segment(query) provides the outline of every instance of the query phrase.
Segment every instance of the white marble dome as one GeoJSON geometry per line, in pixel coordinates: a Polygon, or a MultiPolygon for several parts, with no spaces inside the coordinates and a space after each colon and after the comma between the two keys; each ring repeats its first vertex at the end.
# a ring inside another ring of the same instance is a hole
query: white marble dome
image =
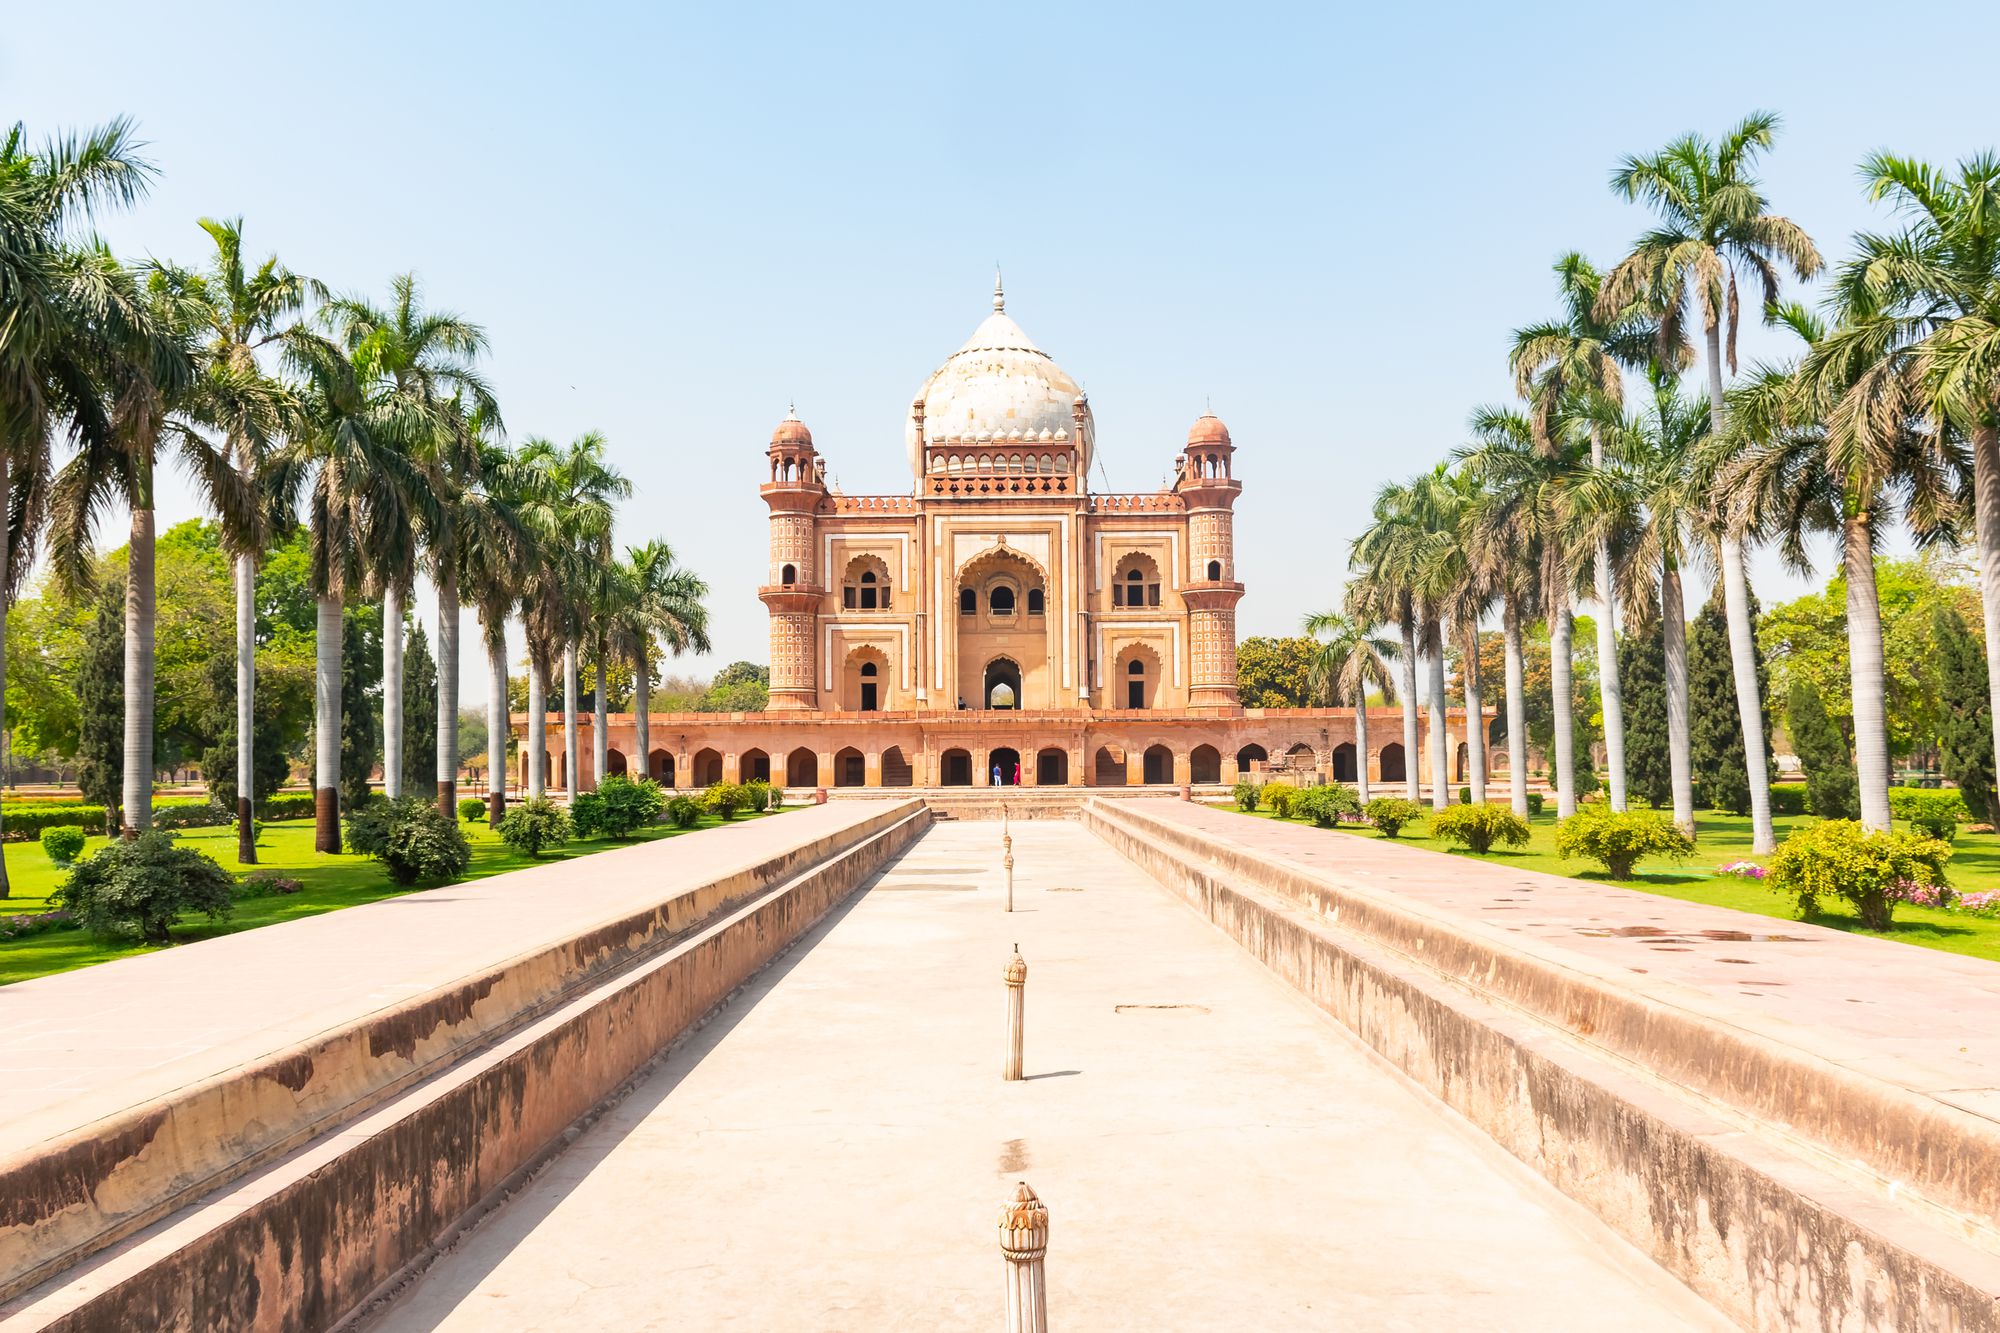
{"type": "MultiPolygon", "coordinates": [[[[1094,429],[1086,403],[1080,441],[1071,439],[1079,431],[1072,407],[1082,395],[1078,383],[1051,360],[1004,310],[1004,294],[996,280],[992,312],[965,343],[926,380],[914,398],[923,402],[925,431],[930,440],[955,439],[983,442],[1032,440],[1077,445],[1079,482],[1088,473],[1094,429]]],[[[922,483],[923,451],[913,410],[906,423],[906,442],[912,474],[922,483]]]]}

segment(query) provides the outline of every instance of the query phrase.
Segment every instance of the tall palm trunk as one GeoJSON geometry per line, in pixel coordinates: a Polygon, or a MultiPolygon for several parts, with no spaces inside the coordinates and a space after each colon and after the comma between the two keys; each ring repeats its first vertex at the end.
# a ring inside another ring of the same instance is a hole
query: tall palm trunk
{"type": "MultiPolygon", "coordinates": [[[[1761,695],[1757,676],[1754,635],[1748,611],[1748,585],[1740,534],[1733,529],[1723,531],[1719,543],[1726,619],[1752,809],[1754,854],[1764,855],[1775,850],[1776,842],[1771,812],[1761,695]]],[[[1720,324],[1713,321],[1705,331],[1712,430],[1720,439],[1725,425],[1725,405],[1720,358],[1720,324]]],[[[1989,620],[2000,610],[1989,601],[1989,620]]]]}
{"type": "Polygon", "coordinates": [[[436,798],[439,810],[449,818],[456,819],[456,780],[459,766],[458,709],[461,609],[455,571],[445,568],[437,580],[438,614],[438,664],[436,750],[437,784],[436,798]]]}
{"type": "Polygon", "coordinates": [[[129,840],[150,828],[154,763],[155,689],[155,516],[148,500],[132,509],[125,611],[124,679],[124,760],[122,790],[123,836],[129,840]]]}
{"type": "Polygon", "coordinates": [[[505,814],[508,774],[506,750],[511,731],[508,670],[505,640],[505,625],[503,617],[499,623],[487,626],[485,635],[489,675],[489,698],[487,708],[488,738],[488,825],[497,830],[505,814]]]}
{"type": "MultiPolygon", "coordinates": [[[[0,742],[7,737],[4,714],[5,702],[6,628],[7,613],[11,602],[9,573],[11,564],[11,534],[8,522],[0,518],[0,742]]],[[[10,460],[5,451],[0,449],[0,496],[11,496],[10,460]]],[[[11,887],[4,856],[0,856],[0,899],[11,897],[11,887]]]]}
{"type": "Polygon", "coordinates": [[[2000,426],[1989,419],[1976,424],[1972,430],[1975,506],[1975,531],[1985,642],[1987,649],[1990,709],[1995,737],[1996,755],[2000,755],[2000,652],[1993,647],[2000,644],[2000,426]]]}
{"type": "Polygon", "coordinates": [[[1401,712],[1402,718],[1406,797],[1413,802],[1420,800],[1421,792],[1419,779],[1421,750],[1419,739],[1418,710],[1421,706],[1417,680],[1417,642],[1412,610],[1405,598],[1400,623],[1402,650],[1403,685],[1401,712]]]}
{"type": "Polygon", "coordinates": [[[1867,830],[1886,831],[1890,828],[1889,786],[1890,782],[1884,691],[1884,657],[1881,617],[1874,565],[1871,517],[1865,508],[1856,507],[1842,524],[1843,562],[1847,586],[1846,600],[1856,761],[1862,824],[1867,830]]]}
{"type": "Polygon", "coordinates": [[[651,778],[649,655],[643,644],[634,655],[634,718],[638,768],[643,776],[651,778]]]}
{"type": "Polygon", "coordinates": [[[601,785],[608,773],[608,697],[609,649],[605,636],[599,634],[596,650],[596,675],[593,712],[593,772],[596,783],[601,785]]]}
{"type": "Polygon", "coordinates": [[[527,739],[529,748],[527,784],[529,799],[538,799],[547,795],[547,747],[546,737],[547,715],[546,667],[538,654],[531,652],[529,665],[527,739]]]}
{"type": "Polygon", "coordinates": [[[1518,605],[1510,594],[1503,602],[1503,634],[1505,658],[1506,718],[1511,806],[1515,814],[1525,817],[1528,813],[1524,681],[1525,672],[1518,605]]]}
{"type": "Polygon", "coordinates": [[[1670,771],[1674,823],[1692,838],[1695,834],[1693,798],[1685,616],[1680,573],[1676,565],[1669,561],[1662,570],[1662,608],[1670,771]]]}
{"type": "Polygon", "coordinates": [[[564,700],[564,759],[563,782],[565,792],[573,799],[580,790],[580,748],[578,734],[578,701],[579,685],[576,647],[573,643],[565,647],[562,660],[564,700]]]}
{"type": "Polygon", "coordinates": [[[1550,617],[1553,745],[1558,817],[1563,818],[1575,814],[1577,807],[1573,712],[1573,614],[1565,599],[1550,617]]]}
{"type": "Polygon", "coordinates": [[[343,611],[341,598],[321,596],[316,602],[315,823],[315,851],[332,854],[340,852],[339,793],[342,715],[342,663],[343,611]]]}
{"type": "Polygon", "coordinates": [[[1364,678],[1357,692],[1355,704],[1356,770],[1356,789],[1359,802],[1364,808],[1371,798],[1370,793],[1368,724],[1366,692],[1367,686],[1364,678]]]}
{"type": "Polygon", "coordinates": [[[237,788],[236,815],[238,835],[238,860],[241,865],[257,863],[254,823],[255,761],[254,727],[255,657],[255,584],[257,565],[255,554],[241,553],[235,559],[237,640],[236,645],[237,788]]]}
{"type": "Polygon", "coordinates": [[[1426,627],[1429,682],[1430,742],[1429,747],[1432,771],[1432,803],[1435,810],[1444,810],[1449,803],[1448,734],[1443,639],[1440,626],[1434,621],[1426,627]]]}
{"type": "Polygon", "coordinates": [[[404,602],[402,590],[392,582],[383,593],[383,789],[389,799],[396,800],[404,794],[402,782],[405,732],[403,693],[404,681],[404,602]]]}
{"type": "MultiPolygon", "coordinates": [[[[1607,537],[1598,537],[1594,557],[1594,584],[1599,613],[1596,628],[1601,704],[1607,760],[1610,808],[1619,812],[1627,809],[1627,792],[1622,685],[1617,656],[1616,626],[1617,600],[1607,537]]],[[[1603,467],[1602,432],[1593,426],[1591,445],[1593,467],[1603,467]]]]}
{"type": "Polygon", "coordinates": [[[1473,804],[1485,804],[1487,800],[1486,783],[1486,741],[1481,692],[1481,680],[1478,661],[1477,624],[1468,618],[1463,687],[1466,711],[1466,739],[1468,751],[1468,783],[1473,804]]]}

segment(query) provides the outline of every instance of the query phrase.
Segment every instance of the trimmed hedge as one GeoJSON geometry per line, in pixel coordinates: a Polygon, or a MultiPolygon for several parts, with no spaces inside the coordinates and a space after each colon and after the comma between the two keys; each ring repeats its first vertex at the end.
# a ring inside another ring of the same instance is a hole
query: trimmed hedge
{"type": "Polygon", "coordinates": [[[1809,813],[1808,791],[1807,784],[1802,783],[1774,783],[1770,785],[1770,801],[1772,815],[1803,815],[1809,813]]]}
{"type": "Polygon", "coordinates": [[[38,840],[42,831],[48,828],[76,825],[98,832],[105,828],[106,812],[102,805],[77,803],[35,805],[16,809],[10,803],[0,816],[4,823],[4,840],[8,842],[26,842],[38,840]]]}

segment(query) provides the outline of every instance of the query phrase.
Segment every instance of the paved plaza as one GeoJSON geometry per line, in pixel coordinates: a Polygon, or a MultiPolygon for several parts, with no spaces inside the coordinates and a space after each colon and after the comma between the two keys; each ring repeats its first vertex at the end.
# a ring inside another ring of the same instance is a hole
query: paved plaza
{"type": "Polygon", "coordinates": [[[998,824],[945,822],[761,976],[543,1172],[404,1292],[373,1326],[384,1330],[925,1329],[997,1327],[1002,1283],[994,1223],[1016,1180],[1027,1179],[1051,1207],[1050,1322],[1067,1329],[1494,1329],[1678,1330],[1727,1327],[1704,1305],[1486,1140],[1394,1075],[1239,950],[1074,822],[1014,823],[1017,913],[1005,915],[998,824]],[[1029,964],[1027,1081],[1003,1084],[1003,967],[1016,942],[1029,964]]]}

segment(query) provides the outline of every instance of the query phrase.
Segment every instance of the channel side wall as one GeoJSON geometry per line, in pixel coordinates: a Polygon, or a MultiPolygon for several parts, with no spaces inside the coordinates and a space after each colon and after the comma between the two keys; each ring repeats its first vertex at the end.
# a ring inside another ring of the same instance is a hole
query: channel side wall
{"type": "Polygon", "coordinates": [[[922,805],[908,800],[766,858],[755,859],[651,906],[604,921],[238,1065],[63,1133],[0,1161],[0,1301],[7,1300],[306,1142],[339,1127],[599,982],[672,946],[720,914],[823,863],[847,865],[858,847],[881,848],[883,832],[904,827],[922,805]]]}
{"type": "MultiPolygon", "coordinates": [[[[1530,986],[1509,986],[1507,974],[1557,970],[1395,906],[1338,888],[1296,866],[1209,841],[1130,803],[1090,802],[1082,822],[1408,1076],[1468,1119],[1729,1316],[1751,1329],[1982,1333],[2000,1330],[2000,1260],[1930,1214],[1909,1212],[1795,1147],[1641,1071],[1687,1064],[1703,1045],[1712,1059],[1763,1080],[1790,1080],[1799,1098],[1818,1096],[1777,1052],[1689,1013],[1670,1023],[1658,1014],[1625,1031],[1631,1065],[1596,1048],[1619,1023],[1617,998],[1596,978],[1541,976],[1530,986]]],[[[1881,1134],[1920,1139],[1935,1123],[1906,1104],[1898,1111],[1842,1097],[1836,1087],[1821,1120],[1853,1114],[1881,1134]]],[[[1929,1150],[1949,1154],[1954,1146],[1932,1141],[1929,1150]]]]}
{"type": "Polygon", "coordinates": [[[912,801],[868,821],[866,830],[779,884],[621,974],[608,977],[458,1065],[106,1255],[84,1272],[50,1283],[0,1312],[8,1333],[104,1333],[141,1328],[186,1333],[316,1333],[336,1326],[389,1289],[465,1219],[567,1143],[578,1120],[588,1116],[752,975],[791,945],[929,827],[929,813],[912,801]]]}

